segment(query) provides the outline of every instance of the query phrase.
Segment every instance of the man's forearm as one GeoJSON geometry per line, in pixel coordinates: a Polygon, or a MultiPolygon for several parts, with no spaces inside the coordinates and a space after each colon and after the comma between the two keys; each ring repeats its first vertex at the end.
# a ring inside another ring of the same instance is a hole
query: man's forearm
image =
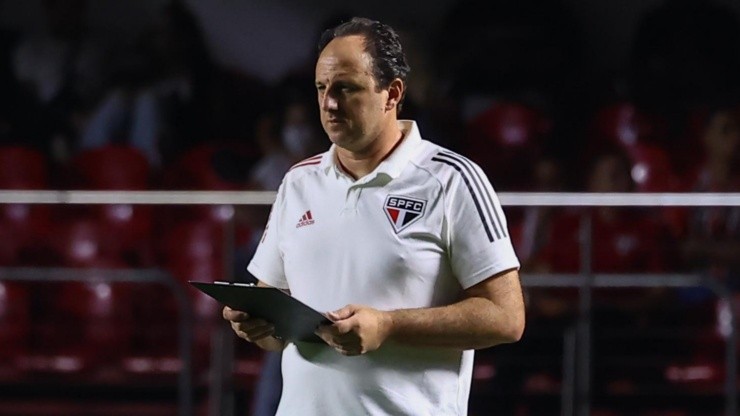
{"type": "Polygon", "coordinates": [[[515,316],[487,299],[478,297],[472,297],[450,305],[432,308],[404,309],[387,312],[389,320],[389,340],[408,345],[433,346],[466,349],[484,348],[505,343],[515,342],[522,336],[523,316],[515,316]]]}

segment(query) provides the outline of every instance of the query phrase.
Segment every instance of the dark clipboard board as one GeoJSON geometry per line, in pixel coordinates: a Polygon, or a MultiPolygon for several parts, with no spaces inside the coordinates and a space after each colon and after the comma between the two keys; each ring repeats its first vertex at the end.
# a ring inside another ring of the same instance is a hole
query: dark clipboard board
{"type": "Polygon", "coordinates": [[[332,323],[327,317],[279,289],[268,287],[261,287],[250,284],[230,282],[203,282],[189,281],[190,284],[215,299],[220,303],[233,309],[245,312],[252,316],[266,320],[274,325],[276,337],[288,342],[302,341],[320,343],[325,342],[313,333],[319,325],[332,323]]]}

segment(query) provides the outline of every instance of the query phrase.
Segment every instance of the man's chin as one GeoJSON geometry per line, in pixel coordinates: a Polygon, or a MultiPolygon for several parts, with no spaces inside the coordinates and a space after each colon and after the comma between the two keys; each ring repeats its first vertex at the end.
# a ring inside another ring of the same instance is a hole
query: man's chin
{"type": "Polygon", "coordinates": [[[348,135],[343,132],[331,131],[327,133],[329,138],[332,143],[338,146],[343,147],[351,142],[351,140],[348,135]]]}

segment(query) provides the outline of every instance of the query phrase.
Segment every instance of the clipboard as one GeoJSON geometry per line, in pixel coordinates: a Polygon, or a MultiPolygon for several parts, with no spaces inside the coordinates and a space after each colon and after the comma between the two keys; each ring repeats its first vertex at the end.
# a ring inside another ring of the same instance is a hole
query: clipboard
{"type": "Polygon", "coordinates": [[[270,287],[260,287],[253,284],[217,281],[212,283],[206,282],[189,281],[190,284],[219,302],[235,310],[246,312],[251,316],[263,319],[275,325],[275,336],[287,342],[303,341],[305,342],[324,343],[314,332],[320,324],[330,324],[331,322],[327,317],[279,289],[270,287]]]}

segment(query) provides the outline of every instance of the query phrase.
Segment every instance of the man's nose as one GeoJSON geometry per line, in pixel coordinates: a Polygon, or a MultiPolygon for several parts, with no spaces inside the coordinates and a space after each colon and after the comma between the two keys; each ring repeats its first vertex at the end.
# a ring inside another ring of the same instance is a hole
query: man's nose
{"type": "Polygon", "coordinates": [[[338,104],[337,100],[333,95],[329,93],[325,93],[322,98],[321,102],[321,106],[322,110],[326,111],[330,111],[337,110],[338,108],[338,104]]]}

